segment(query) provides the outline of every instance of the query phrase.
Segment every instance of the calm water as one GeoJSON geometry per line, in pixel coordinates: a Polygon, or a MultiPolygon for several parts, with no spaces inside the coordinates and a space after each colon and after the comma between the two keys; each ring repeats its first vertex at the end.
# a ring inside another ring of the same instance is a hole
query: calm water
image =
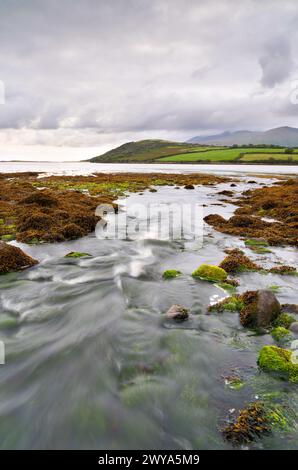
{"type": "MultiPolygon", "coordinates": [[[[0,338],[6,344],[6,365],[0,366],[0,448],[58,449],[62,448],[105,449],[218,449],[230,447],[222,440],[219,427],[249,401],[264,398],[271,392],[280,392],[279,401],[297,411],[298,397],[296,386],[286,384],[258,371],[256,363],[258,351],[263,344],[273,344],[270,335],[255,337],[240,327],[237,314],[230,313],[205,315],[208,303],[223,298],[228,294],[216,285],[192,279],[190,273],[202,263],[218,264],[225,256],[224,250],[229,247],[244,247],[240,239],[215,232],[210,226],[204,226],[203,244],[157,240],[144,230],[137,241],[113,240],[99,240],[93,234],[77,241],[58,244],[34,246],[19,245],[40,261],[39,265],[29,270],[0,277],[0,338]],[[175,326],[165,320],[164,313],[175,302],[191,309],[192,317],[186,322],[175,326]],[[237,371],[247,384],[239,391],[231,390],[225,385],[223,377],[237,371]],[[170,267],[183,271],[183,276],[171,281],[162,281],[162,272],[170,267]],[[92,258],[66,259],[63,255],[76,250],[90,253],[92,258]],[[7,318],[16,319],[16,325],[8,329],[4,327],[7,318]]],[[[148,203],[197,202],[204,205],[204,215],[215,212],[229,217],[236,208],[230,204],[218,205],[217,191],[228,188],[228,184],[220,184],[215,187],[198,187],[193,191],[159,188],[157,193],[145,192],[143,196],[131,195],[127,200],[128,207],[136,202],[148,203]]],[[[298,303],[297,281],[295,277],[250,273],[241,275],[239,292],[274,285],[280,286],[277,295],[282,303],[298,303]]],[[[272,248],[272,254],[260,257],[247,250],[250,258],[255,258],[266,267],[278,263],[297,265],[297,252],[292,248],[272,248]]],[[[285,433],[276,432],[255,444],[254,448],[297,448],[298,430],[285,433]]],[[[244,181],[235,189],[242,190],[249,186],[244,181]]],[[[42,164],[47,170],[51,171],[51,164],[42,164]]],[[[87,164],[75,164],[78,170],[87,164]]]]}
{"type": "Polygon", "coordinates": [[[98,172],[107,172],[111,173],[118,172],[158,172],[175,173],[179,172],[184,173],[194,172],[213,173],[229,175],[248,174],[265,174],[272,175],[277,174],[298,175],[298,166],[272,165],[234,165],[190,164],[116,164],[81,162],[0,162],[0,172],[16,172],[31,171],[45,173],[65,175],[87,175],[98,172]]]}

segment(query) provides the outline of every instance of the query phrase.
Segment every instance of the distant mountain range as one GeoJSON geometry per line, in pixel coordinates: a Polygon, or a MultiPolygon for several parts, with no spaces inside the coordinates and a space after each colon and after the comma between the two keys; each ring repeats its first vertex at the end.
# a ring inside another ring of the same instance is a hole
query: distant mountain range
{"type": "Polygon", "coordinates": [[[226,146],[237,145],[247,145],[251,144],[255,145],[259,145],[263,144],[268,145],[273,145],[287,147],[298,147],[298,129],[296,128],[286,126],[275,128],[262,132],[243,130],[232,132],[224,132],[220,134],[205,136],[196,136],[189,140],[188,143],[193,143],[213,145],[222,145],[226,146]]]}

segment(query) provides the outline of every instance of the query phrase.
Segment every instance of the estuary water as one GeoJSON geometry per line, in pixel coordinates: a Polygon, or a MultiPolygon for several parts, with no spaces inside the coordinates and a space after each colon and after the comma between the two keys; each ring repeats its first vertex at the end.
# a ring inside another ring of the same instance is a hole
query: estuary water
{"type": "MultiPolygon", "coordinates": [[[[0,449],[223,449],[231,447],[223,439],[219,429],[249,402],[275,396],[292,411],[297,411],[298,399],[297,386],[288,384],[259,371],[257,365],[258,352],[263,344],[274,344],[270,335],[255,336],[240,326],[237,313],[206,314],[207,305],[230,295],[219,286],[191,278],[191,272],[202,263],[217,264],[223,259],[227,248],[239,247],[266,268],[280,263],[298,266],[297,251],[293,248],[273,247],[271,254],[257,255],[245,248],[242,240],[215,231],[204,224],[201,238],[192,242],[160,239],[154,235],[158,221],[153,221],[150,231],[142,230],[136,239],[99,239],[93,234],[76,241],[32,246],[16,244],[40,261],[39,265],[19,273],[11,273],[0,277],[0,340],[4,342],[6,351],[6,365],[0,365],[0,449]],[[164,314],[171,305],[178,303],[190,309],[191,317],[185,323],[174,324],[166,320],[164,314]],[[225,376],[239,374],[245,385],[239,390],[233,390],[225,382],[225,376]],[[173,268],[184,273],[175,280],[162,280],[163,271],[173,268]],[[89,252],[90,257],[71,259],[64,256],[71,251],[89,252]]],[[[141,201],[145,207],[151,204],[200,203],[203,216],[214,212],[229,218],[236,206],[219,200],[218,192],[229,187],[229,182],[214,186],[198,186],[192,191],[161,186],[155,194],[145,190],[142,196],[133,193],[126,200],[126,209],[141,201]]],[[[242,273],[238,278],[241,284],[237,292],[273,287],[281,303],[298,303],[297,277],[255,273],[242,273]]],[[[111,171],[110,166],[81,163],[71,164],[10,164],[8,171],[75,172],[87,171],[90,166],[98,171],[111,171]]],[[[254,448],[297,449],[298,429],[294,426],[288,431],[276,431],[250,446],[254,448]]],[[[235,190],[240,192],[251,187],[242,167],[241,180],[235,190]]],[[[285,171],[285,167],[258,167],[257,174],[263,169],[269,173],[285,171]]],[[[274,182],[274,177],[254,178],[258,184],[274,182]]],[[[180,171],[199,171],[186,166],[178,165],[180,171]]],[[[165,172],[175,170],[172,166],[163,166],[165,172]]],[[[159,165],[154,165],[152,171],[161,171],[159,165]]],[[[203,165],[203,172],[210,172],[207,165],[203,165]]],[[[216,167],[216,171],[225,172],[223,168],[216,167]]],[[[134,171],[140,171],[141,164],[134,171]]]]}
{"type": "Polygon", "coordinates": [[[203,164],[124,164],[92,163],[84,161],[79,162],[75,161],[73,162],[0,162],[0,172],[24,172],[28,171],[39,172],[43,174],[76,175],[87,175],[98,172],[114,173],[121,172],[147,172],[184,173],[192,173],[196,172],[211,173],[226,175],[266,174],[271,175],[298,175],[298,166],[292,165],[247,165],[203,164]]]}

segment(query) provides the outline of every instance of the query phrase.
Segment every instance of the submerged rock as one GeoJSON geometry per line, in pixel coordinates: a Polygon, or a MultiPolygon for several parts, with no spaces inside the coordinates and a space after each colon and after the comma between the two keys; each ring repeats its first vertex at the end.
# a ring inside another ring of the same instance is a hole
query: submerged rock
{"type": "Polygon", "coordinates": [[[226,271],[220,267],[211,265],[203,264],[191,274],[194,277],[213,282],[222,282],[226,280],[228,276],[226,271]]]}
{"type": "Polygon", "coordinates": [[[256,291],[248,291],[241,295],[241,299],[244,305],[240,313],[240,321],[243,327],[261,328],[260,327],[266,328],[272,324],[280,314],[281,306],[273,292],[266,290],[260,290],[256,291]]]}
{"type": "Polygon", "coordinates": [[[290,381],[296,383],[298,382],[298,364],[292,363],[292,351],[275,346],[271,346],[263,346],[259,354],[258,363],[259,367],[263,370],[269,372],[273,372],[278,374],[290,381]]]}
{"type": "Polygon", "coordinates": [[[183,321],[189,318],[189,313],[188,309],[185,308],[180,305],[175,305],[177,304],[173,305],[172,305],[168,311],[166,313],[166,318],[172,320],[179,321],[183,321]]]}
{"type": "Polygon", "coordinates": [[[7,244],[0,240],[0,273],[7,273],[13,271],[21,270],[34,265],[38,264],[38,261],[34,259],[25,253],[19,248],[12,245],[7,244]]]}

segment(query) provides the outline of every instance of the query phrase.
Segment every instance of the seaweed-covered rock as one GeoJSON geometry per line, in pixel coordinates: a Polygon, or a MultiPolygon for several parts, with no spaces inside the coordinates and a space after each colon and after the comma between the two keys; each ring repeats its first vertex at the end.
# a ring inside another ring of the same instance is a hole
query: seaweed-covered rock
{"type": "Polygon", "coordinates": [[[240,313],[240,321],[243,327],[261,328],[265,328],[271,325],[276,320],[280,313],[281,307],[275,295],[270,290],[260,290],[256,291],[248,291],[241,295],[241,299],[244,305],[240,313]]]}
{"type": "Polygon", "coordinates": [[[202,264],[199,268],[195,270],[192,274],[193,277],[213,282],[222,282],[226,280],[228,275],[227,276],[227,272],[223,269],[217,266],[202,264]]]}
{"type": "Polygon", "coordinates": [[[84,234],[84,232],[82,228],[76,224],[72,223],[68,223],[62,230],[62,233],[65,238],[66,239],[70,240],[71,239],[76,239],[82,237],[84,234]]]}
{"type": "Polygon", "coordinates": [[[294,274],[296,273],[296,269],[295,267],[283,265],[284,266],[279,266],[270,268],[268,271],[268,272],[282,275],[289,275],[294,274]]]}
{"type": "Polygon", "coordinates": [[[205,217],[204,216],[204,221],[208,224],[212,226],[224,226],[227,222],[227,220],[225,218],[218,214],[210,214],[205,217]]]}
{"type": "Polygon", "coordinates": [[[182,274],[180,271],[173,269],[168,270],[164,271],[163,276],[164,279],[172,279],[177,277],[182,274]]]}
{"type": "Polygon", "coordinates": [[[176,305],[172,305],[168,311],[166,313],[166,318],[172,320],[179,321],[183,321],[189,318],[189,310],[180,305],[174,304],[176,305]]]}
{"type": "Polygon", "coordinates": [[[33,204],[37,204],[38,206],[45,207],[55,207],[58,205],[58,201],[56,198],[49,194],[45,191],[37,191],[26,197],[20,201],[20,204],[27,204],[25,205],[33,204]]]}
{"type": "Polygon", "coordinates": [[[13,271],[21,270],[25,268],[30,267],[37,264],[39,262],[26,254],[19,248],[12,245],[7,244],[0,240],[0,273],[7,273],[13,271]]]}
{"type": "Polygon", "coordinates": [[[268,434],[271,430],[270,422],[268,418],[264,404],[259,402],[250,404],[247,408],[240,411],[238,416],[235,422],[230,424],[223,429],[222,432],[225,439],[235,445],[238,445],[251,442],[265,434],[268,434]]]}
{"type": "Polygon", "coordinates": [[[249,259],[241,250],[237,249],[229,250],[228,254],[225,259],[218,265],[228,273],[234,273],[246,271],[256,270],[260,270],[262,268],[249,259]]]}
{"type": "Polygon", "coordinates": [[[259,354],[258,363],[259,367],[263,370],[269,372],[273,372],[283,377],[292,382],[297,383],[298,381],[298,364],[292,363],[292,352],[286,349],[281,348],[276,346],[271,346],[263,346],[259,354]]]}

